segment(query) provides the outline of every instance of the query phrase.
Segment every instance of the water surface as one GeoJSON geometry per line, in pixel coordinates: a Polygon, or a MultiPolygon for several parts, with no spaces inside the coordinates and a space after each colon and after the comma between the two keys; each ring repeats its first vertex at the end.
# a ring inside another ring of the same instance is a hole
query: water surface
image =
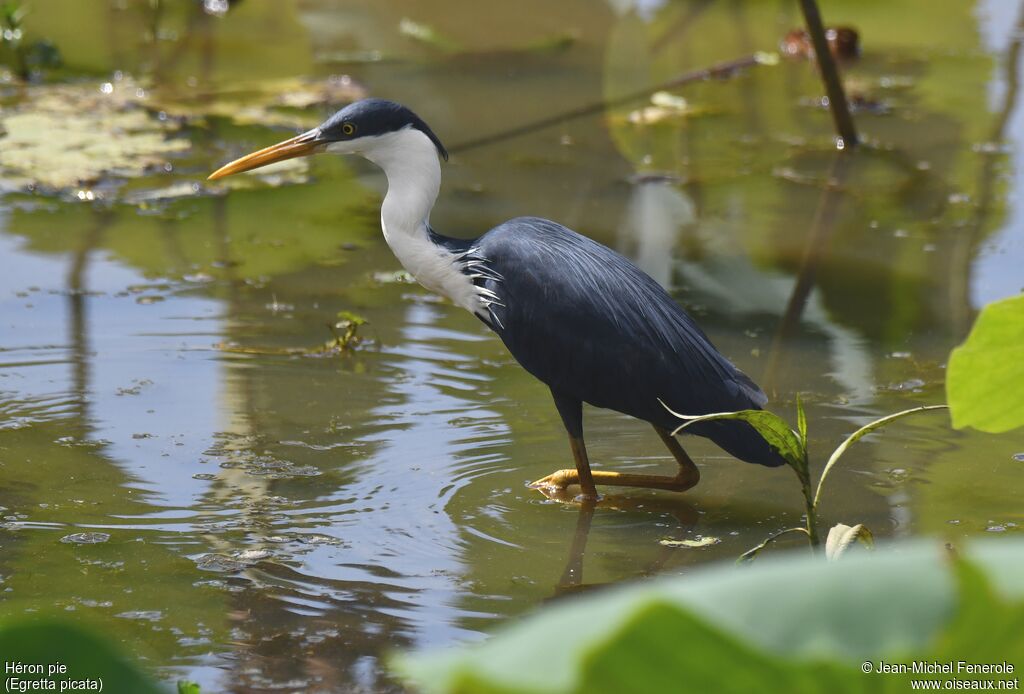
{"type": "MultiPolygon", "coordinates": [[[[294,132],[221,112],[187,122],[174,136],[190,142],[166,170],[96,185],[93,196],[11,189],[0,198],[0,483],[3,613],[59,613],[94,625],[168,679],[188,677],[210,691],[390,691],[382,660],[391,649],[476,640],[505,621],[576,590],[732,559],[774,531],[800,522],[801,501],[792,473],[740,464],[700,439],[685,442],[703,472],[700,486],[684,495],[631,491],[613,495],[590,517],[523,486],[570,462],[567,440],[544,387],[523,371],[478,320],[415,285],[393,280],[399,266],[380,236],[377,216],[383,177],[366,162],[320,158],[295,173],[301,184],[257,178],[230,192],[203,181],[217,164],[294,132]],[[365,316],[362,346],[348,354],[317,354],[340,310],[365,316]],[[664,548],[660,538],[722,540],[700,550],[664,548]],[[101,544],[60,542],[83,532],[110,534],[101,544]]],[[[767,388],[775,410],[792,419],[798,392],[808,404],[812,447],[819,460],[860,423],[895,410],[943,401],[944,363],[983,304],[1024,290],[1019,152],[1024,136],[1015,72],[1017,8],[994,0],[935,11],[929,2],[825,2],[828,19],[860,29],[865,54],[847,69],[852,89],[874,106],[856,114],[868,145],[851,157],[837,159],[812,64],[789,62],[685,89],[690,115],[636,126],[626,106],[453,156],[432,222],[442,232],[467,238],[521,213],[554,218],[632,257],[694,314],[720,349],[767,388]]],[[[347,75],[370,94],[398,99],[415,108],[450,146],[758,50],[770,50],[799,19],[789,2],[525,2],[505,7],[463,2],[240,2],[221,18],[203,13],[201,3],[123,3],[36,1],[28,26],[61,46],[67,65],[61,77],[90,85],[134,79],[160,95],[208,93],[207,107],[236,84],[347,75]],[[443,47],[414,41],[398,29],[405,18],[429,25],[447,40],[443,47]]],[[[943,415],[902,422],[850,451],[822,502],[827,522],[865,522],[880,538],[929,535],[951,538],[1019,530],[1022,438],[951,431],[943,415]]],[[[648,426],[608,411],[586,412],[590,458],[602,468],[668,473],[674,463],[648,426]]],[[[316,122],[331,110],[315,106],[291,115],[316,122]]],[[[3,105],[16,106],[23,95],[6,85],[3,105]]]]}

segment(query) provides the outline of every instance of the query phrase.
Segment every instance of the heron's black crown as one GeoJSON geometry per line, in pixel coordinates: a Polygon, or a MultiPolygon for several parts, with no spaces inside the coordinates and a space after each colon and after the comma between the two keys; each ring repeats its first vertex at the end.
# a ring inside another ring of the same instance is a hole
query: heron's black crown
{"type": "Polygon", "coordinates": [[[322,137],[330,141],[339,141],[354,140],[362,137],[382,135],[411,127],[421,131],[434,143],[440,155],[447,161],[448,153],[438,137],[422,119],[405,106],[385,99],[370,98],[355,102],[337,112],[320,126],[322,137]]]}

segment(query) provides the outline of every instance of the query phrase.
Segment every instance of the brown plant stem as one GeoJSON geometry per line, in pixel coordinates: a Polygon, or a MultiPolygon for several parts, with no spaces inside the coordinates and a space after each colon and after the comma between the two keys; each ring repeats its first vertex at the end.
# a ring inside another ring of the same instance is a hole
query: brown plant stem
{"type": "Polygon", "coordinates": [[[815,0],[800,0],[801,8],[814,49],[816,58],[825,87],[839,140],[838,145],[840,149],[856,146],[859,142],[836,63],[829,47],[819,9],[815,0]]]}
{"type": "Polygon", "coordinates": [[[830,240],[836,225],[840,204],[844,196],[844,188],[853,159],[840,153],[835,153],[826,175],[797,277],[778,328],[773,339],[770,355],[762,381],[765,392],[772,393],[781,378],[780,371],[784,370],[783,357],[787,342],[799,324],[811,293],[816,286],[817,273],[822,262],[827,255],[830,240]]]}
{"type": "Polygon", "coordinates": [[[729,77],[740,70],[761,64],[761,58],[754,54],[737,59],[716,64],[709,67],[687,72],[671,80],[614,98],[588,104],[507,130],[494,133],[457,144],[449,148],[450,152],[457,153],[515,138],[571,120],[603,111],[609,108],[640,100],[656,92],[679,87],[696,82],[729,77]]]}

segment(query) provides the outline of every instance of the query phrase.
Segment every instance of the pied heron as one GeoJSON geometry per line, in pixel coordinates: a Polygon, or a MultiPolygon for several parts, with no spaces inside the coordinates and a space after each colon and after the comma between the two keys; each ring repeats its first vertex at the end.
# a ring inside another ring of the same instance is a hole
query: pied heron
{"type": "MultiPolygon", "coordinates": [[[[471,312],[499,336],[517,362],[549,387],[569,437],[576,469],[562,469],[530,485],[553,493],[579,483],[584,498],[597,499],[596,484],[684,491],[697,484],[700,471],[670,432],[680,423],[663,405],[690,415],[761,408],[768,400],[759,387],[720,353],[693,320],[660,285],[622,255],[551,220],[525,216],[504,222],[476,239],[464,240],[441,235],[432,228],[428,218],[441,188],[440,158],[449,158],[443,144],[423,120],[403,105],[380,99],[365,99],[347,106],[314,129],[231,162],[208,177],[216,179],[287,159],[323,152],[359,154],[383,169],[389,185],[380,210],[384,238],[404,268],[422,285],[471,312]],[[625,413],[651,423],[680,466],[674,477],[590,469],[583,434],[582,403],[625,413]]],[[[694,424],[687,431],[707,438],[742,461],[773,467],[785,462],[745,421],[725,420],[694,424]]]]}

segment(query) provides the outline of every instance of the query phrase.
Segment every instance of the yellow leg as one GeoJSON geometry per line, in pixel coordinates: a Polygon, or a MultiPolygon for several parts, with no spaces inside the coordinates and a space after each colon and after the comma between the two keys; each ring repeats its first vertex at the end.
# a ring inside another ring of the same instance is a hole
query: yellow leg
{"type": "Polygon", "coordinates": [[[654,427],[681,467],[676,476],[665,476],[625,473],[600,470],[591,472],[583,439],[571,437],[570,441],[577,469],[562,469],[532,483],[531,487],[557,492],[564,491],[570,484],[580,484],[585,498],[596,498],[596,484],[657,489],[678,492],[683,492],[695,486],[699,481],[700,475],[699,470],[674,437],[662,428],[654,427]]]}
{"type": "Polygon", "coordinates": [[[668,431],[657,426],[653,427],[678,463],[680,469],[675,478],[682,481],[686,484],[685,488],[678,491],[684,491],[697,485],[700,479],[700,471],[679,443],[677,439],[668,431]]]}
{"type": "Polygon", "coordinates": [[[601,473],[591,473],[584,441],[581,437],[570,436],[570,444],[576,468],[572,469],[562,469],[530,484],[529,487],[555,491],[564,491],[571,483],[580,485],[582,492],[581,496],[585,499],[596,500],[598,496],[596,490],[594,478],[601,473]]]}

